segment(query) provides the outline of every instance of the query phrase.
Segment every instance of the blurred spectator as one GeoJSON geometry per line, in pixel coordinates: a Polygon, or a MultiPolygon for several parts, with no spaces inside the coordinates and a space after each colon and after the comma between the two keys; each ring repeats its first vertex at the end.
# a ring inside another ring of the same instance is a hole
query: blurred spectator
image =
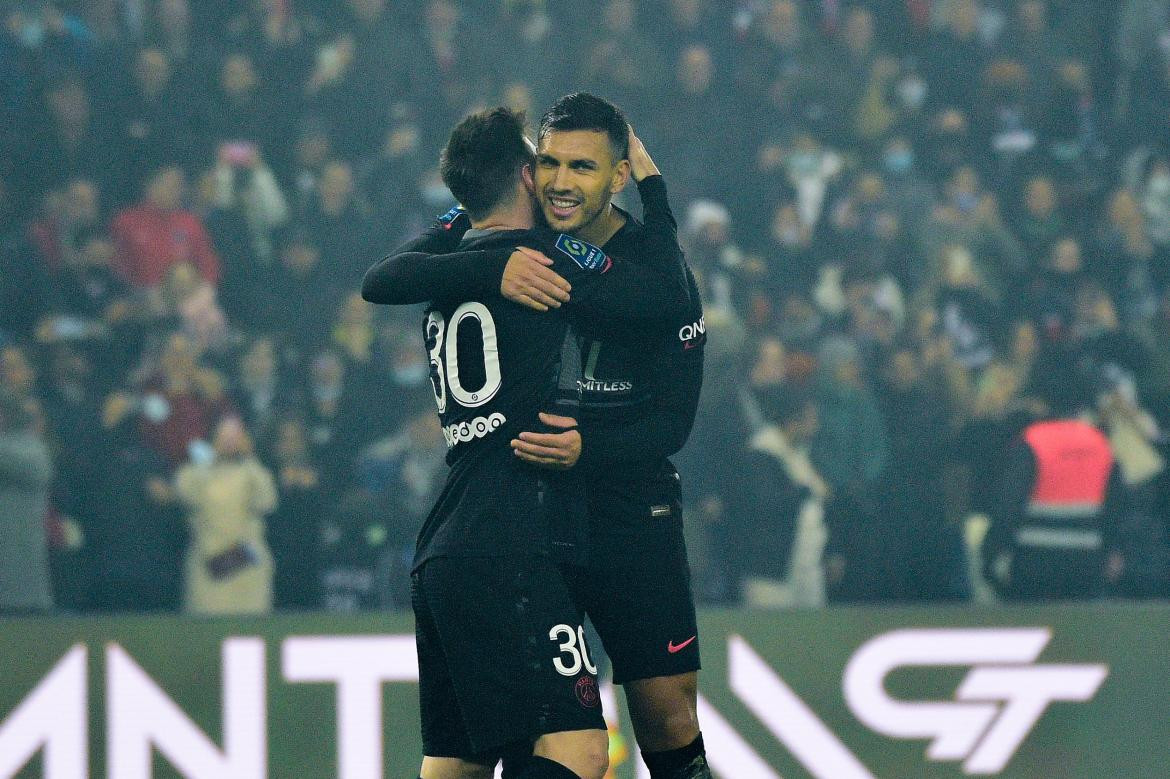
{"type": "Polygon", "coordinates": [[[169,336],[161,349],[157,369],[144,383],[139,401],[141,434],[147,445],[174,468],[188,459],[191,444],[207,439],[221,417],[231,410],[230,400],[225,393],[222,379],[212,370],[199,365],[195,346],[187,336],[177,333],[169,336]]]}
{"type": "Polygon", "coordinates": [[[33,223],[30,234],[46,270],[56,272],[80,250],[79,237],[90,234],[98,228],[101,220],[100,195],[94,182],[88,179],[79,178],[69,181],[62,191],[52,193],[45,199],[46,211],[43,218],[33,223]]]}
{"type": "Polygon", "coordinates": [[[351,288],[353,284],[348,280],[360,277],[370,260],[373,229],[367,209],[357,198],[353,171],[349,164],[341,160],[332,160],[323,168],[316,196],[311,199],[301,219],[306,228],[313,234],[329,272],[327,279],[333,282],[333,289],[323,290],[328,294],[338,295],[338,287],[351,288]]]}
{"type": "Polygon", "coordinates": [[[0,518],[5,530],[0,536],[0,612],[11,614],[48,612],[53,606],[53,595],[51,591],[46,526],[49,486],[54,472],[49,451],[37,429],[27,401],[0,387],[0,518]]]}
{"type": "Polygon", "coordinates": [[[660,158],[665,169],[671,171],[670,185],[672,198],[675,202],[686,202],[695,198],[732,192],[729,182],[712,192],[712,184],[718,186],[723,182],[711,182],[708,172],[721,165],[738,168],[747,163],[739,144],[711,145],[696,149],[686,141],[706,132],[713,117],[723,117],[724,133],[741,138],[744,128],[738,125],[740,114],[731,103],[731,97],[716,76],[714,55],[708,46],[695,44],[680,51],[675,64],[674,89],[670,90],[670,100],[660,110],[657,124],[648,129],[657,149],[661,145],[660,158]]]}
{"type": "Polygon", "coordinates": [[[185,523],[169,478],[169,463],[143,443],[137,427],[134,399],[126,393],[114,393],[105,400],[100,418],[103,434],[98,444],[87,452],[97,460],[93,480],[81,484],[86,505],[79,513],[85,527],[92,607],[102,611],[176,611],[180,606],[182,557],[187,543],[185,523]]]}
{"type": "Polygon", "coordinates": [[[980,369],[985,367],[993,358],[993,342],[997,334],[996,328],[1000,326],[1000,315],[994,300],[996,296],[991,288],[977,273],[971,253],[963,246],[944,247],[942,283],[933,302],[933,307],[939,314],[943,331],[949,340],[953,356],[966,369],[980,369]]]}
{"type": "Polygon", "coordinates": [[[0,347],[0,391],[5,391],[27,406],[35,400],[38,380],[38,371],[31,361],[27,350],[16,344],[10,343],[0,347]]]}
{"type": "Polygon", "coordinates": [[[1027,181],[1022,200],[1022,210],[1014,221],[1014,229],[1024,249],[1030,257],[1042,256],[1048,253],[1056,241],[1068,232],[1069,226],[1060,211],[1056,187],[1052,180],[1046,177],[1038,176],[1027,181]]]}
{"type": "Polygon", "coordinates": [[[338,349],[348,363],[360,370],[369,371],[374,341],[374,309],[364,303],[359,292],[354,292],[347,296],[341,304],[331,332],[331,343],[334,348],[338,349]]]}
{"type": "Polygon", "coordinates": [[[888,440],[880,410],[863,370],[858,346],[851,340],[835,337],[825,340],[818,353],[820,366],[816,389],[819,426],[811,447],[812,462],[828,485],[833,497],[826,509],[829,538],[826,564],[830,599],[841,601],[862,600],[876,596],[874,581],[880,562],[875,524],[882,521],[877,499],[880,480],[887,468],[889,455],[888,440]]]}
{"type": "Polygon", "coordinates": [[[198,455],[176,473],[175,484],[179,497],[188,508],[192,537],[185,568],[184,611],[193,614],[262,614],[271,610],[273,603],[273,562],[265,537],[265,518],[277,508],[277,489],[271,472],[255,458],[247,430],[238,418],[226,418],[216,426],[210,455],[198,455]]]}
{"type": "Polygon", "coordinates": [[[668,67],[665,54],[655,41],[642,33],[646,28],[639,16],[639,5],[633,0],[606,0],[601,6],[596,36],[581,51],[584,57],[580,64],[579,78],[585,89],[608,95],[633,116],[648,106],[640,85],[646,82],[662,83],[668,67]]]}
{"type": "Polygon", "coordinates": [[[206,114],[201,121],[205,129],[203,156],[211,156],[222,142],[236,146],[246,145],[255,150],[247,159],[241,152],[234,164],[255,166],[261,157],[270,157],[278,152],[277,138],[288,135],[288,113],[262,81],[248,53],[234,52],[225,57],[220,68],[216,87],[206,104],[206,114]]]}
{"type": "Polygon", "coordinates": [[[1088,405],[1086,381],[1069,362],[1067,355],[1053,350],[1036,364],[1033,375],[1035,389],[1048,408],[1044,419],[1029,426],[1008,450],[999,501],[984,546],[985,573],[1009,600],[1051,600],[1091,597],[1102,593],[1107,580],[1116,581],[1125,565],[1118,534],[1124,498],[1110,441],[1093,425],[1079,417],[1088,405]]]}
{"type": "Polygon", "coordinates": [[[92,96],[81,74],[74,71],[65,71],[57,74],[43,86],[44,115],[38,119],[38,125],[23,142],[29,146],[19,155],[23,162],[20,176],[13,177],[13,182],[22,185],[13,192],[19,209],[34,203],[36,194],[61,185],[71,178],[80,177],[101,181],[104,188],[116,189],[122,169],[117,148],[95,116],[92,96]]]}
{"type": "Polygon", "coordinates": [[[265,296],[276,272],[277,252],[276,233],[290,218],[291,210],[273,172],[263,160],[259,147],[249,142],[233,142],[220,145],[210,183],[212,211],[206,216],[207,226],[217,246],[231,261],[224,263],[219,287],[226,307],[233,319],[251,326],[263,325],[263,308],[257,309],[255,302],[265,296]]]}
{"type": "Polygon", "coordinates": [[[243,420],[257,443],[257,448],[262,455],[269,455],[278,442],[280,415],[294,405],[290,388],[282,372],[275,341],[269,336],[257,336],[240,355],[229,392],[234,406],[239,410],[243,420]]]}
{"type": "Polygon", "coordinates": [[[1069,337],[1074,315],[1078,285],[1083,281],[1083,261],[1080,244],[1076,239],[1066,237],[1055,244],[1046,259],[1045,263],[1033,276],[1030,305],[1032,318],[1039,325],[1044,336],[1051,341],[1061,341],[1069,337]]]}
{"type": "Polygon", "coordinates": [[[218,282],[220,275],[220,262],[204,226],[198,217],[182,208],[186,190],[186,176],[178,167],[161,167],[148,177],[143,199],[138,205],[122,211],[114,219],[111,230],[118,247],[115,268],[134,287],[155,287],[163,281],[168,270],[178,263],[189,262],[197,269],[204,279],[213,284],[218,282]]]}
{"type": "Polygon", "coordinates": [[[271,458],[276,467],[276,478],[280,498],[279,505],[267,525],[267,537],[277,564],[274,575],[274,604],[277,609],[313,609],[322,606],[320,559],[323,529],[340,496],[336,493],[326,491],[321,482],[320,470],[310,457],[305,425],[298,417],[288,417],[276,424],[276,435],[271,458]]]}
{"type": "Polygon", "coordinates": [[[373,496],[363,491],[349,491],[342,496],[322,528],[320,568],[322,598],[321,607],[330,612],[350,612],[379,609],[385,605],[385,596],[380,579],[387,553],[396,551],[387,548],[388,536],[385,517],[380,512],[381,507],[373,496]]]}
{"type": "Polygon", "coordinates": [[[979,0],[955,0],[943,6],[946,17],[943,29],[934,33],[927,44],[925,54],[926,77],[931,86],[930,101],[939,108],[965,107],[974,105],[979,79],[974,75],[981,73],[987,60],[987,52],[979,36],[979,0]]]}
{"type": "Polygon", "coordinates": [[[1139,404],[1132,381],[1119,376],[1117,381],[1099,400],[1101,424],[1117,460],[1119,477],[1127,496],[1124,512],[1118,523],[1117,553],[1108,563],[1106,572],[1111,594],[1127,597],[1147,597],[1165,595],[1170,571],[1170,549],[1167,545],[1165,517],[1159,517],[1159,492],[1165,480],[1168,464],[1159,449],[1166,439],[1156,420],[1139,404]]]}
{"type": "Polygon", "coordinates": [[[380,504],[387,536],[383,555],[379,562],[383,588],[388,599],[387,606],[404,609],[409,603],[409,572],[417,530],[430,512],[446,481],[446,445],[430,398],[416,399],[412,409],[402,415],[402,425],[363,450],[358,461],[359,482],[380,504]]]}
{"type": "Polygon", "coordinates": [[[152,18],[148,20],[149,27],[148,38],[166,53],[173,63],[186,63],[196,54],[195,48],[193,16],[188,0],[160,0],[153,8],[152,18]]]}
{"type": "Polygon", "coordinates": [[[1157,308],[1157,291],[1160,281],[1164,284],[1167,277],[1164,271],[1166,253],[1158,251],[1146,233],[1145,221],[1135,197],[1128,190],[1120,189],[1109,200],[1106,219],[1100,224],[1096,236],[1097,271],[1100,277],[1116,296],[1125,321],[1132,323],[1150,320],[1157,308]]]}
{"type": "Polygon", "coordinates": [[[818,430],[818,412],[810,394],[776,386],[760,397],[764,424],[750,439],[743,456],[730,513],[728,539],[751,538],[761,541],[729,562],[741,581],[745,604],[756,607],[816,607],[825,603],[825,588],[822,555],[827,536],[824,521],[824,505],[830,489],[810,460],[808,447],[818,430]]]}
{"type": "Polygon", "coordinates": [[[270,264],[274,255],[272,233],[289,219],[290,209],[273,173],[262,157],[259,147],[247,142],[235,142],[222,145],[218,150],[215,169],[215,207],[226,210],[238,209],[243,217],[248,228],[252,255],[257,263],[263,266],[270,264]]]}
{"type": "Polygon", "coordinates": [[[916,601],[958,601],[967,598],[966,565],[962,537],[941,496],[945,495],[945,470],[952,457],[953,440],[948,401],[924,373],[920,357],[914,349],[903,347],[894,351],[884,367],[880,397],[890,446],[889,465],[885,474],[883,520],[873,531],[882,537],[881,590],[885,599],[916,601]]]}
{"type": "Polygon", "coordinates": [[[139,49],[130,66],[132,79],[114,99],[112,110],[117,115],[117,125],[113,128],[114,142],[124,158],[121,163],[125,168],[126,174],[117,193],[120,198],[142,189],[142,174],[176,160],[188,164],[193,161],[192,137],[188,129],[194,119],[193,100],[183,91],[192,87],[182,81],[182,73],[176,74],[174,64],[166,52],[153,46],[139,49]]]}
{"type": "Polygon", "coordinates": [[[342,489],[349,484],[357,453],[377,432],[370,429],[367,411],[372,406],[364,402],[361,385],[354,373],[334,350],[323,350],[311,360],[306,386],[306,423],[312,459],[321,465],[323,481],[329,489],[342,489]]]}
{"type": "Polygon", "coordinates": [[[394,246],[402,243],[407,231],[418,226],[414,223],[415,213],[421,206],[417,183],[426,165],[422,156],[423,140],[420,123],[405,103],[392,108],[391,122],[375,155],[365,159],[360,169],[361,186],[368,198],[373,212],[380,246],[394,246]]]}
{"type": "Polygon", "coordinates": [[[301,227],[293,227],[284,233],[278,241],[280,264],[273,278],[269,298],[254,301],[253,305],[263,306],[266,316],[262,319],[276,332],[280,333],[283,341],[292,346],[303,356],[325,339],[329,324],[335,310],[335,297],[330,294],[327,285],[332,275],[331,269],[323,265],[319,238],[301,227]]]}

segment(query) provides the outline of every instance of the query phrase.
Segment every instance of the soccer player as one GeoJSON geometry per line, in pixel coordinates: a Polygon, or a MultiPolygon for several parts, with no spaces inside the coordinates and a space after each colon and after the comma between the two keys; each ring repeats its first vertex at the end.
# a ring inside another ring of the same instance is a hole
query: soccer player
{"type": "MultiPolygon", "coordinates": [[[[473,229],[460,247],[486,263],[493,256],[510,257],[522,241],[559,254],[552,267],[575,293],[566,310],[545,315],[505,300],[498,289],[480,289],[472,297],[435,286],[424,324],[435,395],[449,448],[449,481],[419,535],[412,577],[424,750],[422,778],[488,777],[499,756],[519,743],[532,754],[516,777],[601,777],[606,770],[608,741],[598,701],[596,673],[585,644],[581,612],[573,602],[556,553],[558,544],[574,545],[561,529],[578,524],[562,518],[585,506],[570,474],[536,467],[514,456],[508,444],[523,430],[537,425],[540,412],[555,402],[569,312],[636,329],[689,308],[690,294],[664,195],[657,210],[667,238],[652,262],[637,265],[615,261],[594,246],[559,235],[550,243],[533,229],[532,155],[524,137],[522,116],[502,108],[470,116],[453,130],[440,162],[444,181],[465,207],[473,229]]],[[[368,300],[381,301],[379,267],[373,268],[362,288],[368,300]]],[[[630,163],[625,161],[621,177],[629,176],[630,163]]]]}
{"type": "MultiPolygon", "coordinates": [[[[682,315],[664,317],[653,325],[617,335],[603,332],[604,319],[589,318],[576,324],[581,343],[580,440],[567,432],[524,433],[511,443],[518,458],[539,465],[562,468],[572,458],[586,487],[589,545],[587,563],[571,577],[573,595],[591,618],[612,661],[615,681],[624,685],[633,727],[653,779],[686,779],[711,776],[697,720],[698,633],[683,535],[679,478],[668,458],[682,448],[692,426],[701,386],[705,326],[698,291],[687,270],[690,304],[682,315]]],[[[549,227],[602,247],[605,254],[628,258],[648,257],[654,245],[654,233],[611,202],[625,184],[620,175],[630,148],[626,120],[618,108],[591,94],[575,93],[562,98],[541,118],[534,188],[549,227]]],[[[418,302],[419,281],[441,275],[462,288],[498,287],[513,299],[540,310],[574,298],[554,272],[528,256],[513,256],[503,270],[445,255],[423,262],[414,254],[384,260],[396,280],[390,303],[418,302]]],[[[440,252],[437,241],[427,243],[427,251],[440,252]]]]}

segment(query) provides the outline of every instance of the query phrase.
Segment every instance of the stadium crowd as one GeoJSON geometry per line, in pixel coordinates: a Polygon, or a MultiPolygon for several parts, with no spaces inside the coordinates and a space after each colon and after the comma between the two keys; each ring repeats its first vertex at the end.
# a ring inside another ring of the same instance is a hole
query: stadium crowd
{"type": "Polygon", "coordinates": [[[373,309],[358,296],[363,270],[452,204],[437,174],[437,154],[451,125],[468,110],[504,102],[536,116],[560,94],[580,89],[606,96],[625,109],[666,175],[688,258],[703,286],[709,342],[703,400],[690,444],[678,458],[688,505],[688,539],[699,601],[767,605],[986,598],[997,568],[976,550],[997,513],[1006,451],[1024,427],[1070,395],[1108,437],[1121,478],[1101,585],[1085,594],[1140,598],[1169,595],[1167,436],[1170,425],[1170,3],[1166,0],[606,0],[598,4],[513,0],[248,0],[0,0],[0,611],[356,609],[405,606],[412,539],[445,477],[445,447],[434,411],[416,310],[373,309]]]}

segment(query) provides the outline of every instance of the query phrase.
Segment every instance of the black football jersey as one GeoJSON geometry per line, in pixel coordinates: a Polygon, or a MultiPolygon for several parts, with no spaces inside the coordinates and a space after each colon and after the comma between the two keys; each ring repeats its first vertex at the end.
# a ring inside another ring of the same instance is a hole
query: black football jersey
{"type": "MultiPolygon", "coordinates": [[[[452,469],[446,488],[420,533],[415,565],[439,555],[505,555],[521,550],[549,549],[549,523],[564,520],[550,512],[572,512],[577,479],[527,465],[513,455],[509,442],[521,432],[541,429],[538,413],[555,408],[562,381],[562,354],[571,320],[588,317],[602,334],[630,328],[658,332],[663,315],[685,311],[690,306],[689,291],[679,267],[668,270],[617,261],[598,248],[572,238],[536,229],[472,234],[458,247],[465,252],[511,252],[518,244],[538,248],[555,261],[553,269],[572,284],[572,303],[544,314],[507,301],[497,292],[471,301],[458,294],[432,300],[424,315],[423,331],[430,364],[430,378],[452,469]]],[[[577,366],[570,371],[575,381],[577,366]]]]}

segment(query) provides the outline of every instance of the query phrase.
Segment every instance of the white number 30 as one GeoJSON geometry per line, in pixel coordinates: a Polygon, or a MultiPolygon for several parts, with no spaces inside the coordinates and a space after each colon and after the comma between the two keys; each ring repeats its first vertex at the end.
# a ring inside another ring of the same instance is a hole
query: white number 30
{"type": "Polygon", "coordinates": [[[425,331],[429,346],[429,355],[433,377],[435,396],[440,414],[446,411],[448,387],[452,396],[465,408],[474,408],[484,405],[496,395],[502,383],[497,342],[496,325],[489,309],[480,302],[466,302],[453,311],[451,324],[446,323],[441,312],[431,310],[425,323],[425,331]],[[482,337],[485,383],[480,389],[473,391],[465,390],[460,381],[457,347],[458,330],[462,323],[469,319],[476,321],[479,325],[482,337]]]}
{"type": "Polygon", "coordinates": [[[561,657],[554,658],[553,663],[558,673],[565,676],[574,676],[580,672],[582,665],[591,674],[596,675],[599,671],[589,657],[586,645],[583,626],[579,626],[575,629],[568,624],[558,624],[550,630],[549,638],[554,641],[560,640],[560,636],[567,637],[558,645],[562,655],[568,655],[570,663],[566,664],[561,657]]]}

